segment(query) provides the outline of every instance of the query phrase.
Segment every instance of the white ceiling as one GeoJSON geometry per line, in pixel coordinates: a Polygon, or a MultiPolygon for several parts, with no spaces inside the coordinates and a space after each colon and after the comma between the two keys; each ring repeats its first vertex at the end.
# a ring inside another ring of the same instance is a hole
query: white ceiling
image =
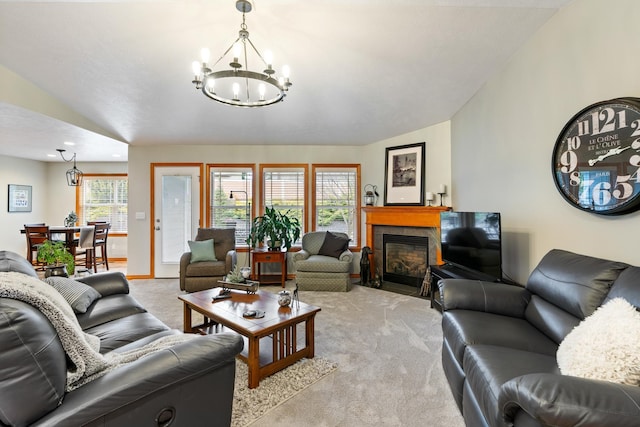
{"type": "Polygon", "coordinates": [[[39,100],[28,106],[7,102],[9,88],[0,85],[0,154],[49,161],[46,155],[59,147],[78,152],[78,161],[121,161],[127,159],[127,144],[274,144],[363,145],[449,120],[477,91],[555,12],[572,0],[256,0],[255,8],[246,18],[252,41],[261,50],[272,49],[276,64],[289,63],[293,85],[285,101],[265,108],[246,109],[221,105],[203,96],[192,84],[191,63],[199,57],[200,48],[207,46],[216,58],[236,39],[242,17],[232,0],[204,0],[148,1],[0,1],[0,64],[94,125],[89,127],[80,120],[67,120],[44,113],[39,100]],[[77,143],[71,148],[62,146],[66,140],[77,143]]]}

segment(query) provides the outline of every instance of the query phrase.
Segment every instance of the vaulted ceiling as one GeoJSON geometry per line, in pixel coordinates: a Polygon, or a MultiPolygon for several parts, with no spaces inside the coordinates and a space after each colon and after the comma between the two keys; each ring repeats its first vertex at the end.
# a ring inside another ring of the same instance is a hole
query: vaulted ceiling
{"type": "Polygon", "coordinates": [[[236,39],[242,17],[232,0],[130,1],[0,1],[0,154],[46,161],[60,161],[46,156],[59,147],[78,152],[79,161],[126,161],[127,145],[164,144],[239,144],[354,145],[367,144],[449,120],[552,15],[572,0],[255,0],[254,10],[245,17],[252,41],[260,48],[274,51],[274,64],[290,64],[293,86],[284,102],[267,107],[247,110],[213,102],[192,86],[191,64],[204,46],[211,48],[212,57],[220,55],[236,39]],[[64,141],[72,141],[77,145],[65,148],[64,141]]]}

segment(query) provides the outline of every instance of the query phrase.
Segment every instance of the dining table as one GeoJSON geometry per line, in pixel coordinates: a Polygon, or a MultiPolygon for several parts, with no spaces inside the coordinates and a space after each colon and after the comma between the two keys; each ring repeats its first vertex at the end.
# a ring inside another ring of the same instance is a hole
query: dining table
{"type": "MultiPolygon", "coordinates": [[[[80,226],[49,226],[49,230],[52,240],[59,240],[65,242],[65,245],[69,250],[72,254],[75,254],[75,246],[74,244],[75,234],[80,232],[81,228],[80,226]],[[54,238],[54,235],[64,235],[64,238],[54,238]]],[[[21,233],[25,235],[26,230],[22,228],[21,233]]]]}
{"type": "Polygon", "coordinates": [[[49,230],[53,240],[53,235],[64,235],[64,239],[56,239],[59,240],[64,240],[65,244],[72,254],[76,253],[75,252],[75,246],[74,244],[75,234],[80,232],[81,227],[77,226],[50,226],[49,230]]]}

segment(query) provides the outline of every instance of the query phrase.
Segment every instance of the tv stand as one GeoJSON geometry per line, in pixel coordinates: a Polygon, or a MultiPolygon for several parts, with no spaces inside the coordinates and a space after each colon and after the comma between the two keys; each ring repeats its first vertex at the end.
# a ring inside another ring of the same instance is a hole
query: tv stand
{"type": "Polygon", "coordinates": [[[430,304],[431,308],[435,308],[442,313],[442,307],[440,301],[438,282],[443,279],[447,279],[451,278],[456,279],[463,279],[478,280],[496,282],[502,282],[502,280],[477,272],[470,271],[452,264],[445,263],[441,265],[434,265],[430,266],[431,276],[430,293],[430,304]]]}

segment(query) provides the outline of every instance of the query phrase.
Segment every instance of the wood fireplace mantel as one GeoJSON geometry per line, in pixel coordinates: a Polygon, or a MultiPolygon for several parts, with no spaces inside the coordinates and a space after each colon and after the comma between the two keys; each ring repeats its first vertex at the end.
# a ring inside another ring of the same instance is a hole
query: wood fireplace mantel
{"type": "MultiPolygon", "coordinates": [[[[438,236],[440,233],[440,212],[451,210],[446,206],[386,206],[382,207],[366,206],[361,209],[365,212],[366,218],[366,245],[373,249],[374,241],[373,227],[382,225],[393,226],[421,227],[432,227],[437,229],[438,236]]],[[[436,256],[437,264],[442,264],[440,245],[438,245],[436,256]]]]}

